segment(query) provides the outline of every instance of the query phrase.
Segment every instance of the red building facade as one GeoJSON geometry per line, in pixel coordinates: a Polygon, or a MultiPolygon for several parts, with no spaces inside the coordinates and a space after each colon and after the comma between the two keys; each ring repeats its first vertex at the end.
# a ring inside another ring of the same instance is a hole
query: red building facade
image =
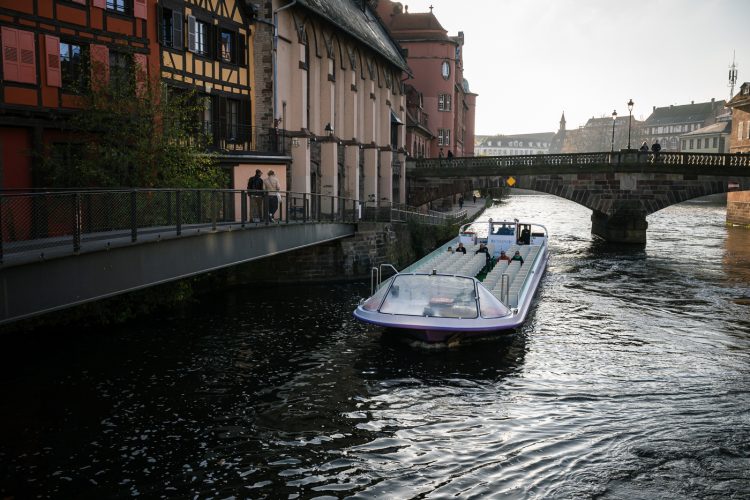
{"type": "Polygon", "coordinates": [[[107,79],[110,65],[127,61],[141,68],[140,74],[143,78],[153,71],[149,57],[148,17],[149,12],[147,0],[0,0],[0,36],[2,40],[2,90],[0,94],[0,146],[2,150],[0,185],[1,189],[25,189],[42,186],[43,182],[39,177],[40,154],[67,133],[59,125],[59,116],[74,111],[78,104],[78,90],[82,81],[88,78],[107,79]]]}
{"type": "MultiPolygon", "coordinates": [[[[427,144],[425,156],[435,157],[449,152],[456,156],[474,156],[474,147],[476,94],[471,92],[463,73],[463,53],[464,37],[462,31],[456,36],[449,36],[431,10],[426,13],[411,13],[400,3],[385,0],[378,2],[378,13],[394,38],[406,51],[408,63],[414,78],[407,81],[422,95],[422,109],[429,118],[423,126],[435,137],[427,144]]],[[[407,132],[406,145],[419,144],[426,135],[411,127],[407,132]],[[414,133],[420,133],[421,137],[417,138],[408,136],[410,130],[414,133]]],[[[409,151],[411,156],[417,156],[419,151],[409,151]]]]}

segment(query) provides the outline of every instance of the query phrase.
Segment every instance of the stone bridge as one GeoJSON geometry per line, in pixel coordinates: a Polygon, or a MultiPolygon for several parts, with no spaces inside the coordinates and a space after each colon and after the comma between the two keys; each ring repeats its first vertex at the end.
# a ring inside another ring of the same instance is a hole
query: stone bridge
{"type": "Polygon", "coordinates": [[[646,243],[647,216],[673,204],[712,194],[734,191],[750,190],[750,155],[671,153],[654,154],[622,151],[611,153],[590,153],[439,159],[423,159],[407,164],[407,176],[411,186],[444,185],[449,181],[470,180],[474,186],[513,179],[513,186],[555,195],[582,205],[592,210],[592,233],[608,241],[641,244],[646,243]]]}

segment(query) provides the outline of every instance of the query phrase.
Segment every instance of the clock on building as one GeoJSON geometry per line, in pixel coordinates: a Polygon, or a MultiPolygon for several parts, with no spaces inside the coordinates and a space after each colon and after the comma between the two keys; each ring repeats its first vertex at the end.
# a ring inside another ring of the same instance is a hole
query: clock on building
{"type": "Polygon", "coordinates": [[[445,60],[442,64],[441,69],[441,73],[443,78],[447,80],[449,78],[450,74],[450,65],[449,61],[445,60]]]}

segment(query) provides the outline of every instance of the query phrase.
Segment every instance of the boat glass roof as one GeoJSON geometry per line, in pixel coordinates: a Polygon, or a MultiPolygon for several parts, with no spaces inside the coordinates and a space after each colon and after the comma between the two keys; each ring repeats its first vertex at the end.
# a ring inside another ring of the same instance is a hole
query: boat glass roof
{"type": "Polygon", "coordinates": [[[406,275],[396,275],[387,295],[379,310],[382,314],[391,314],[446,318],[478,318],[478,311],[474,279],[466,277],[435,275],[406,275]]]}

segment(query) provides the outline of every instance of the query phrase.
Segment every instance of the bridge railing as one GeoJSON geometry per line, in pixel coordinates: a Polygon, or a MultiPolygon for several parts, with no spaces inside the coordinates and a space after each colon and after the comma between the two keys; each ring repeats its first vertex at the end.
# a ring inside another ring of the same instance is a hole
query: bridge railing
{"type": "Polygon", "coordinates": [[[750,155],[746,154],[663,152],[656,155],[652,152],[640,152],[632,149],[631,151],[552,154],[502,156],[489,156],[417,159],[414,164],[418,168],[475,167],[514,167],[537,166],[580,166],[608,164],[680,165],[742,167],[750,167],[750,155]]]}
{"type": "Polygon", "coordinates": [[[24,192],[0,191],[0,264],[11,254],[38,252],[43,256],[46,250],[53,249],[76,253],[89,244],[130,244],[143,240],[174,237],[226,228],[276,224],[333,222],[354,223],[361,221],[392,222],[415,220],[428,224],[441,224],[466,216],[461,214],[423,213],[415,208],[388,202],[366,203],[352,199],[319,194],[283,191],[276,194],[263,191],[194,189],[117,189],[113,190],[44,191],[24,192]],[[269,212],[272,204],[277,207],[273,221],[269,212]]]}

